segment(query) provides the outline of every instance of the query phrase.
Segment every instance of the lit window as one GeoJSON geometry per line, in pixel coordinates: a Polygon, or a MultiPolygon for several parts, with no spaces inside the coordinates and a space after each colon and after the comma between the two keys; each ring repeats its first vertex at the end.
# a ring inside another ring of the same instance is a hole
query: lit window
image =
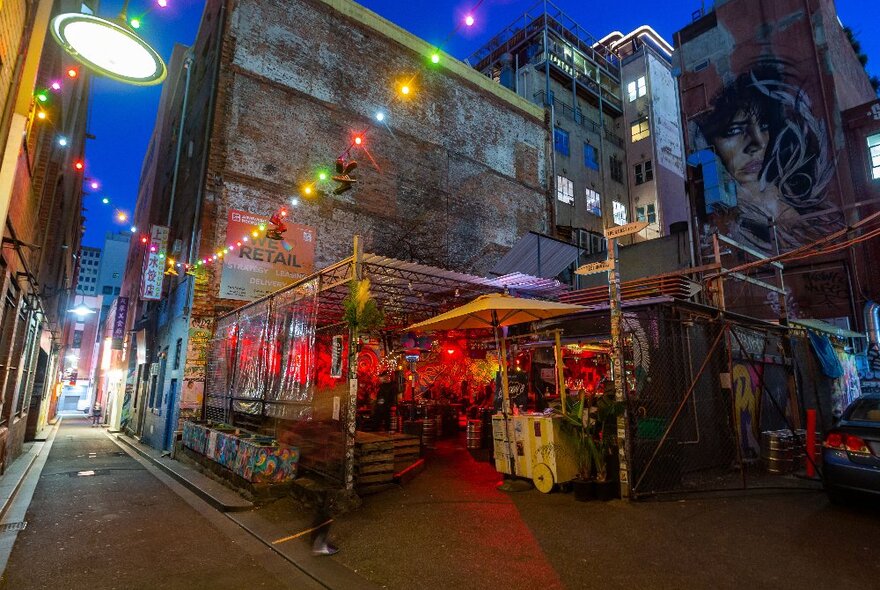
{"type": "Polygon", "coordinates": [[[650,130],[647,117],[635,122],[631,125],[631,130],[632,142],[636,142],[650,136],[650,130]]]}
{"type": "Polygon", "coordinates": [[[556,128],[554,131],[554,143],[556,152],[565,156],[569,156],[570,152],[569,145],[569,133],[563,129],[556,128]]]}
{"type": "Polygon", "coordinates": [[[628,98],[630,102],[635,101],[639,97],[646,96],[646,78],[643,76],[634,81],[629,83],[627,87],[628,98]]]}
{"type": "Polygon", "coordinates": [[[562,202],[571,205],[574,203],[574,199],[573,182],[568,178],[561,176],[557,176],[557,199],[562,202]]]}
{"type": "Polygon", "coordinates": [[[593,215],[600,217],[602,216],[601,203],[601,197],[599,193],[592,189],[588,188],[586,190],[586,210],[593,215]]]}
{"type": "Polygon", "coordinates": [[[641,206],[636,208],[636,221],[646,221],[652,224],[656,223],[656,208],[654,202],[645,206],[641,206]]]}
{"type": "Polygon", "coordinates": [[[871,178],[874,180],[880,180],[880,133],[869,136],[867,139],[870,157],[871,173],[871,178]]]}
{"type": "Polygon", "coordinates": [[[617,201],[613,201],[613,220],[616,225],[625,225],[627,222],[626,206],[621,203],[617,201]]]}

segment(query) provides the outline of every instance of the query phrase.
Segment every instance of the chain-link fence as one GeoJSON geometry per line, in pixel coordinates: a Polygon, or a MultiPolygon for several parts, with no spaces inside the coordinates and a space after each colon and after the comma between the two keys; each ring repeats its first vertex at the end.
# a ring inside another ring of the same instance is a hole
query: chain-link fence
{"type": "Polygon", "coordinates": [[[624,313],[631,482],[634,497],[667,493],[813,485],[797,475],[803,468],[805,459],[804,432],[800,430],[802,406],[798,401],[785,331],[768,326],[725,320],[673,306],[652,306],[624,313]]]}

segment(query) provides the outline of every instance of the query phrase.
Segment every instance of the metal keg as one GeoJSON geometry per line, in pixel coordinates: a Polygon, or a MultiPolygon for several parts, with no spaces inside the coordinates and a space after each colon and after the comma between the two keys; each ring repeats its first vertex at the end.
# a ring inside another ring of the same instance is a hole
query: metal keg
{"type": "Polygon", "coordinates": [[[433,419],[422,419],[422,435],[421,440],[423,448],[432,449],[436,448],[436,421],[433,419]]]}
{"type": "Polygon", "coordinates": [[[471,419],[467,421],[466,436],[466,447],[469,449],[478,449],[482,448],[483,442],[482,440],[483,436],[483,425],[481,419],[471,419]]]}
{"type": "Polygon", "coordinates": [[[777,431],[767,431],[763,432],[761,437],[762,443],[762,457],[768,473],[783,474],[792,472],[795,466],[793,437],[791,431],[787,430],[781,430],[777,431]]]}

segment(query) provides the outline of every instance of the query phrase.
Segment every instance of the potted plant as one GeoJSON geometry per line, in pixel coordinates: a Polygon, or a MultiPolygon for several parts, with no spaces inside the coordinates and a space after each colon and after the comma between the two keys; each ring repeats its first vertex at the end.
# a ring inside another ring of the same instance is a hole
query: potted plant
{"type": "MultiPolygon", "coordinates": [[[[616,437],[617,418],[623,413],[624,405],[608,394],[587,399],[583,390],[578,398],[562,400],[566,405],[563,424],[578,466],[578,476],[572,483],[576,500],[584,501],[595,497],[606,501],[616,497],[618,485],[616,477],[612,477],[616,469],[608,469],[615,464],[617,450],[616,437]]],[[[613,387],[606,383],[605,392],[613,391],[613,387]]]]}

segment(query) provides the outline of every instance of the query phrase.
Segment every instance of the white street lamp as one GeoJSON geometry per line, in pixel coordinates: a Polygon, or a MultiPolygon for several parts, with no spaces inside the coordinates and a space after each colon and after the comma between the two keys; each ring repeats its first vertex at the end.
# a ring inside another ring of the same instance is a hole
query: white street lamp
{"type": "Polygon", "coordinates": [[[68,312],[76,315],[81,318],[96,313],[96,311],[86,306],[84,302],[81,302],[74,307],[67,310],[68,312]]]}
{"type": "Polygon", "coordinates": [[[152,85],[161,83],[167,75],[166,65],[156,51],[133,31],[125,20],[125,6],[119,17],[112,20],[93,15],[77,13],[63,13],[53,19],[50,28],[53,36],[66,52],[85,66],[95,72],[118,81],[135,85],[152,85]]]}

